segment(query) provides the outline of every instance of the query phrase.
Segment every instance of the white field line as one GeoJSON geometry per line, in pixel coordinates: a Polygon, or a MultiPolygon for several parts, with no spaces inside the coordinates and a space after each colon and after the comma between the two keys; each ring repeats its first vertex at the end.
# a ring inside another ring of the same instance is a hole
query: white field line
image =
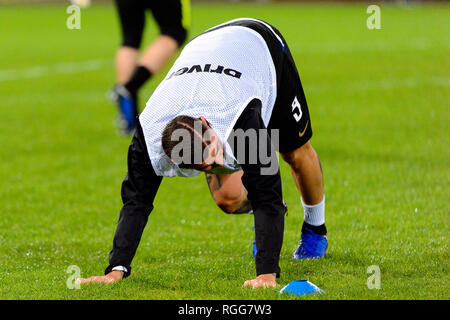
{"type": "Polygon", "coordinates": [[[43,77],[50,75],[61,74],[68,74],[92,71],[101,69],[107,67],[113,68],[112,60],[108,59],[97,59],[93,60],[89,60],[78,62],[71,62],[59,63],[51,65],[36,66],[28,68],[18,69],[0,70],[0,81],[6,81],[15,80],[36,78],[43,77]]]}
{"type": "MultiPolygon", "coordinates": [[[[431,77],[404,78],[396,79],[372,80],[363,79],[347,82],[337,83],[333,82],[320,84],[316,83],[304,83],[304,86],[306,94],[311,93],[327,94],[332,93],[337,96],[342,92],[349,93],[347,92],[357,93],[381,90],[389,90],[413,88],[417,88],[422,86],[443,87],[450,87],[450,77],[440,77],[435,76],[431,77]]],[[[29,103],[33,104],[40,103],[44,103],[49,100],[57,98],[61,102],[67,101],[71,103],[91,101],[100,101],[105,98],[103,92],[81,90],[83,91],[75,91],[53,92],[49,93],[43,92],[34,92],[26,95],[16,96],[9,94],[0,94],[2,105],[9,105],[14,106],[18,104],[25,104],[29,103]]]]}
{"type": "MultiPolygon", "coordinates": [[[[328,91],[351,90],[361,91],[374,90],[388,90],[398,88],[413,88],[425,85],[450,87],[450,77],[438,76],[424,76],[422,77],[415,77],[377,80],[362,79],[351,82],[344,82],[340,83],[333,82],[328,84],[306,83],[304,84],[307,90],[316,91],[328,91]]],[[[112,60],[108,59],[97,59],[78,62],[57,63],[57,64],[45,66],[36,66],[28,68],[20,69],[0,70],[0,81],[27,79],[43,77],[56,74],[68,74],[92,71],[108,67],[113,68],[112,60]]]]}

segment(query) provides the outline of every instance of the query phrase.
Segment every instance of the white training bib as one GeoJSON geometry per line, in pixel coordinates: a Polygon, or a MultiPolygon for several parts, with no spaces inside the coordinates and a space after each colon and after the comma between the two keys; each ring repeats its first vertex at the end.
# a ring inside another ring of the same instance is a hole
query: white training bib
{"type": "MultiPolygon", "coordinates": [[[[252,99],[257,98],[262,101],[262,119],[266,127],[270,119],[276,97],[276,73],[272,58],[265,42],[261,36],[250,28],[238,26],[226,26],[200,35],[187,44],[165,78],[159,85],[148,101],[145,108],[139,118],[143,131],[150,159],[156,174],[160,176],[195,176],[199,174],[197,170],[180,168],[172,162],[162,149],[161,137],[166,124],[178,115],[186,115],[198,118],[203,115],[224,144],[226,151],[230,149],[226,142],[236,122],[246,106],[252,99]]],[[[236,163],[227,162],[228,167],[239,169],[236,163]]]]}

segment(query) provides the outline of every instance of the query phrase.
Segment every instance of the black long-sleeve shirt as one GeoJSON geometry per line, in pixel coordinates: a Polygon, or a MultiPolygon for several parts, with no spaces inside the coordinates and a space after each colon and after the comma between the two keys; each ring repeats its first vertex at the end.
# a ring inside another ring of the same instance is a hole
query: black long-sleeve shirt
{"type": "MultiPolygon", "coordinates": [[[[251,203],[254,215],[257,253],[255,262],[257,275],[268,273],[276,273],[278,277],[280,275],[279,258],[282,245],[284,230],[284,216],[286,209],[282,196],[282,188],[280,174],[277,160],[275,152],[271,147],[270,136],[262,134],[262,131],[266,129],[261,117],[261,102],[255,98],[249,104],[239,118],[233,129],[252,130],[256,130],[258,139],[258,145],[250,145],[248,140],[246,144],[246,150],[244,159],[237,158],[244,172],[242,179],[244,185],[248,192],[247,197],[251,203]],[[270,164],[265,164],[258,149],[262,144],[266,144],[266,150],[268,150],[272,161],[276,161],[276,171],[272,174],[264,174],[263,169],[270,164]],[[258,157],[256,163],[251,164],[249,152],[257,153],[258,157]]],[[[240,155],[235,152],[235,157],[240,155]]]]}

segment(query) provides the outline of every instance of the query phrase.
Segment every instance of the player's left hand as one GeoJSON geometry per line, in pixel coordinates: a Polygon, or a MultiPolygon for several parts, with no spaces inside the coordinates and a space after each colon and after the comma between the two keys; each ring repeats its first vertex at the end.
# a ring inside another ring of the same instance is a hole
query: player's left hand
{"type": "Polygon", "coordinates": [[[253,289],[262,287],[263,288],[271,287],[275,287],[277,286],[276,279],[276,274],[272,273],[274,274],[262,274],[258,276],[254,279],[252,280],[248,280],[244,282],[243,287],[251,286],[253,289]]]}
{"type": "Polygon", "coordinates": [[[121,271],[111,271],[111,272],[104,276],[94,276],[85,279],[81,278],[80,281],[81,284],[90,283],[103,283],[107,284],[116,282],[122,279],[125,272],[121,271]]]}

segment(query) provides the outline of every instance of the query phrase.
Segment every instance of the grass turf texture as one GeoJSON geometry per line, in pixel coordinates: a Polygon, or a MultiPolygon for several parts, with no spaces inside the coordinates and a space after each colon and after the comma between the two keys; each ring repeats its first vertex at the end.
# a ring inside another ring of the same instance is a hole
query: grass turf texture
{"type": "MultiPolygon", "coordinates": [[[[81,30],[67,30],[67,15],[63,6],[9,6],[0,11],[2,47],[0,54],[0,206],[2,214],[0,221],[0,299],[288,299],[273,290],[240,289],[243,281],[254,277],[254,262],[251,254],[252,216],[226,216],[213,204],[203,176],[193,179],[164,179],[133,264],[133,275],[125,281],[110,286],[88,285],[77,291],[66,289],[67,266],[79,265],[84,277],[104,273],[121,204],[120,185],[126,170],[126,153],[130,138],[118,137],[113,127],[115,111],[105,97],[105,92],[114,82],[113,56],[119,41],[118,21],[112,6],[95,6],[82,11],[81,30]]],[[[314,133],[312,143],[321,158],[325,179],[329,248],[325,259],[318,261],[291,261],[290,257],[298,242],[303,215],[298,194],[285,163],[281,164],[284,194],[289,209],[281,258],[282,277],[278,282],[283,285],[293,280],[306,278],[326,291],[324,295],[311,296],[306,299],[450,299],[449,282],[449,90],[450,50],[448,6],[381,7],[382,30],[367,30],[365,5],[229,5],[193,5],[191,38],[207,28],[232,18],[247,16],[268,20],[285,35],[300,71],[310,108],[314,133]],[[381,270],[381,290],[369,290],[366,285],[369,265],[378,265],[381,270]]],[[[162,78],[163,74],[155,77],[141,92],[141,107],[162,78]]],[[[145,35],[145,44],[157,33],[152,20],[145,35]]]]}

